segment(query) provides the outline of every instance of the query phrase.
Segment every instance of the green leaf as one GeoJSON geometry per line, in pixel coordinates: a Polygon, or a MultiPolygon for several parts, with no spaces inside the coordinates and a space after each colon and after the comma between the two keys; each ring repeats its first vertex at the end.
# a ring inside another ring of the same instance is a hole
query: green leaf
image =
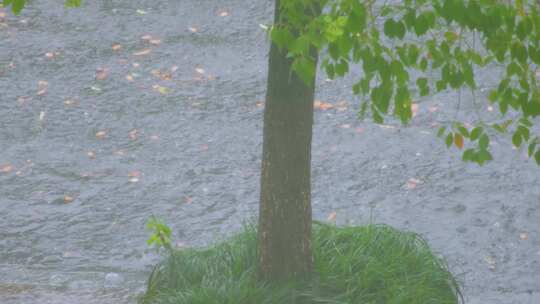
{"type": "Polygon", "coordinates": [[[449,132],[445,140],[445,141],[447,148],[449,148],[452,146],[453,140],[454,142],[453,133],[451,132],[449,132]]]}
{"type": "Polygon", "coordinates": [[[463,152],[463,156],[462,157],[463,161],[475,161],[476,152],[472,149],[468,149],[463,152]]]}
{"type": "Polygon", "coordinates": [[[279,49],[282,49],[290,44],[294,39],[293,35],[292,34],[289,30],[283,28],[277,27],[272,27],[270,34],[271,40],[277,45],[279,49]]]}
{"type": "Polygon", "coordinates": [[[421,36],[425,34],[430,28],[432,26],[432,22],[435,18],[431,15],[434,13],[423,12],[425,13],[420,14],[416,19],[414,25],[415,32],[417,36],[421,36]]]}
{"type": "Polygon", "coordinates": [[[538,165],[540,165],[540,150],[539,150],[535,153],[534,158],[535,156],[535,160],[538,165]]]}
{"type": "Polygon", "coordinates": [[[437,133],[437,137],[441,137],[445,134],[446,128],[445,126],[441,126],[438,131],[437,133]]]}
{"type": "Polygon", "coordinates": [[[534,141],[533,142],[529,144],[528,149],[528,156],[531,157],[533,156],[537,143],[538,142],[534,141]]]}
{"type": "Polygon", "coordinates": [[[292,67],[293,70],[304,83],[308,86],[312,86],[315,75],[316,69],[315,62],[311,58],[305,57],[299,57],[294,60],[292,67]]]}
{"type": "Polygon", "coordinates": [[[479,137],[483,132],[483,128],[481,127],[475,127],[472,131],[470,135],[470,140],[473,141],[477,140],[479,137]]]}
{"type": "Polygon", "coordinates": [[[484,134],[480,137],[479,142],[479,146],[481,150],[486,150],[488,148],[489,144],[489,137],[485,134],[484,134]]]}
{"type": "Polygon", "coordinates": [[[419,77],[416,82],[419,89],[420,95],[421,96],[425,96],[429,95],[429,92],[428,79],[423,77],[419,77]]]}
{"type": "Polygon", "coordinates": [[[522,142],[522,138],[521,134],[518,129],[513,135],[512,138],[512,142],[515,147],[519,148],[521,146],[522,142]]]}
{"type": "Polygon", "coordinates": [[[384,27],[383,29],[386,36],[390,38],[397,38],[402,39],[404,36],[406,32],[405,26],[402,21],[397,21],[397,22],[393,19],[389,19],[384,23],[384,27]]]}
{"type": "Polygon", "coordinates": [[[82,0],[66,0],[65,5],[67,7],[71,8],[80,7],[81,5],[82,0]]]}
{"type": "Polygon", "coordinates": [[[516,59],[520,62],[522,63],[526,63],[528,55],[527,52],[526,48],[520,41],[516,41],[512,44],[511,53],[512,58],[516,59]]]}
{"type": "Polygon", "coordinates": [[[13,13],[17,15],[21,12],[24,7],[26,3],[26,0],[12,0],[12,9],[13,13]]]}
{"type": "Polygon", "coordinates": [[[460,134],[467,138],[469,137],[469,131],[462,125],[458,125],[458,127],[457,127],[460,134]]]}
{"type": "Polygon", "coordinates": [[[493,160],[493,158],[490,152],[484,149],[481,149],[478,154],[478,158],[477,160],[480,165],[483,165],[485,162],[493,160]]]}

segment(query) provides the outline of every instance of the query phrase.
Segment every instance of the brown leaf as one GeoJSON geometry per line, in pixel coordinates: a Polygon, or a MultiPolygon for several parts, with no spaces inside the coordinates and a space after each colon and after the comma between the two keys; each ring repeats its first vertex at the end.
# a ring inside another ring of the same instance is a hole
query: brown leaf
{"type": "Polygon", "coordinates": [[[136,129],[134,129],[128,133],[130,139],[132,140],[136,140],[138,137],[138,130],[136,129]]]}
{"type": "Polygon", "coordinates": [[[195,70],[197,73],[203,75],[201,74],[205,74],[205,70],[201,68],[196,68],[195,70]]]}
{"type": "Polygon", "coordinates": [[[411,190],[417,188],[419,184],[423,183],[422,182],[421,180],[413,178],[411,178],[407,181],[406,186],[406,188],[411,190]]]}
{"type": "Polygon", "coordinates": [[[140,171],[135,170],[128,173],[129,181],[129,182],[134,183],[138,182],[141,175],[140,171]]]}
{"type": "Polygon", "coordinates": [[[147,55],[151,53],[151,49],[145,49],[143,50],[138,51],[132,54],[135,56],[143,56],[147,55]]]}
{"type": "Polygon", "coordinates": [[[193,33],[194,33],[198,32],[198,28],[194,27],[189,27],[188,30],[193,33]]]}
{"type": "Polygon", "coordinates": [[[134,81],[134,78],[132,74],[127,74],[129,75],[125,75],[127,76],[125,77],[127,81],[132,82],[134,81]]]}
{"type": "Polygon", "coordinates": [[[224,10],[220,12],[219,15],[219,16],[224,17],[228,16],[229,14],[229,12],[224,10]]]}
{"type": "Polygon", "coordinates": [[[319,100],[316,100],[314,103],[314,108],[320,110],[326,110],[331,109],[335,106],[329,103],[323,102],[319,100]]]}
{"type": "Polygon", "coordinates": [[[419,106],[417,103],[412,103],[411,106],[412,116],[414,117],[418,114],[419,106]]]}
{"type": "Polygon", "coordinates": [[[145,41],[149,41],[153,39],[153,38],[152,36],[147,34],[148,35],[145,35],[141,36],[141,39],[145,41]]]}
{"type": "Polygon", "coordinates": [[[98,68],[96,71],[95,75],[95,79],[98,80],[105,80],[107,78],[108,74],[108,69],[106,68],[98,68]]]}
{"type": "Polygon", "coordinates": [[[334,222],[335,222],[337,217],[337,213],[334,211],[330,213],[327,218],[327,221],[334,222]]]}
{"type": "Polygon", "coordinates": [[[107,132],[105,131],[98,131],[95,135],[97,139],[103,139],[107,136],[107,132]]]}
{"type": "Polygon", "coordinates": [[[462,135],[458,133],[455,133],[454,136],[454,142],[457,148],[462,149],[464,145],[464,139],[462,135]]]}
{"type": "Polygon", "coordinates": [[[118,44],[113,44],[111,48],[112,48],[113,51],[120,51],[122,49],[122,45],[118,44]]]}
{"type": "Polygon", "coordinates": [[[10,164],[2,164],[4,165],[0,165],[0,173],[8,173],[12,171],[14,169],[12,165],[10,164]]]}
{"type": "Polygon", "coordinates": [[[88,151],[87,154],[88,157],[92,159],[95,159],[96,157],[96,153],[93,151],[88,151]]]}
{"type": "Polygon", "coordinates": [[[148,41],[150,42],[149,43],[153,45],[160,45],[162,41],[159,39],[152,39],[148,41]]]}
{"type": "Polygon", "coordinates": [[[528,238],[528,233],[526,232],[521,232],[519,236],[521,240],[527,240],[528,238]]]}
{"type": "Polygon", "coordinates": [[[48,86],[48,82],[46,81],[40,80],[42,81],[38,81],[38,90],[37,95],[44,95],[47,91],[48,86]]]}
{"type": "Polygon", "coordinates": [[[63,199],[66,204],[70,203],[74,201],[74,198],[72,196],[66,195],[65,195],[63,199]]]}

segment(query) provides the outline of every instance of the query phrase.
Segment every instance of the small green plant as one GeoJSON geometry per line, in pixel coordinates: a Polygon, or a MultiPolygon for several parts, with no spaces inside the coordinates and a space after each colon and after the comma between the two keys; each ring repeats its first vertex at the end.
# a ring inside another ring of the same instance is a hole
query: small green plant
{"type": "Polygon", "coordinates": [[[147,241],[148,246],[155,246],[159,252],[160,248],[165,248],[167,251],[172,252],[171,237],[171,228],[165,224],[162,220],[159,219],[153,216],[147,221],[147,229],[153,232],[147,241]]]}

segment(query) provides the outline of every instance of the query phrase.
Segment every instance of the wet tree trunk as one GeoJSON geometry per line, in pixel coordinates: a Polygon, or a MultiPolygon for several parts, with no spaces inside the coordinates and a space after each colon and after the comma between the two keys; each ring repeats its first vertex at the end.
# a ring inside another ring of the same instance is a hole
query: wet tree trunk
{"type": "MultiPolygon", "coordinates": [[[[263,148],[259,218],[259,272],[262,279],[274,281],[308,276],[312,270],[313,260],[311,248],[311,227],[312,223],[310,170],[311,166],[311,148],[313,117],[314,85],[308,86],[292,72],[292,61],[286,57],[286,51],[280,51],[276,45],[272,44],[269,57],[268,83],[264,115],[263,148]]],[[[279,0],[276,0],[276,23],[279,19],[279,0]]]]}

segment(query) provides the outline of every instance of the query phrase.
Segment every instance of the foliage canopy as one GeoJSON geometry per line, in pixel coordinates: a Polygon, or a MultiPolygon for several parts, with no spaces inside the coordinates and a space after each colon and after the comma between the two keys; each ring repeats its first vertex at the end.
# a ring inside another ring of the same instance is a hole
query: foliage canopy
{"type": "Polygon", "coordinates": [[[448,147],[464,148],[465,139],[476,146],[463,150],[463,159],[481,164],[493,159],[489,149],[490,135],[496,132],[505,133],[510,130],[514,147],[527,146],[529,156],[534,158],[540,165],[540,138],[532,132],[534,119],[540,115],[540,89],[537,83],[537,69],[540,64],[540,18],[537,3],[520,0],[507,2],[492,0],[425,0],[387,1],[381,5],[373,0],[285,0],[281,2],[282,18],[271,29],[270,34],[272,41],[294,58],[293,69],[306,83],[310,83],[316,73],[315,61],[310,50],[314,48],[322,52],[322,66],[329,78],[344,77],[353,65],[361,66],[362,75],[353,87],[353,93],[361,97],[360,117],[364,117],[368,110],[376,123],[382,123],[385,115],[392,114],[406,124],[412,117],[411,105],[413,99],[448,90],[470,90],[473,94],[478,88],[475,76],[478,69],[486,67],[494,68],[503,67],[499,84],[488,93],[489,103],[497,105],[501,115],[497,123],[487,124],[481,120],[473,127],[460,122],[453,122],[450,127],[442,127],[437,134],[444,139],[448,147]],[[304,12],[319,11],[321,6],[325,9],[316,17],[304,12]]]}

